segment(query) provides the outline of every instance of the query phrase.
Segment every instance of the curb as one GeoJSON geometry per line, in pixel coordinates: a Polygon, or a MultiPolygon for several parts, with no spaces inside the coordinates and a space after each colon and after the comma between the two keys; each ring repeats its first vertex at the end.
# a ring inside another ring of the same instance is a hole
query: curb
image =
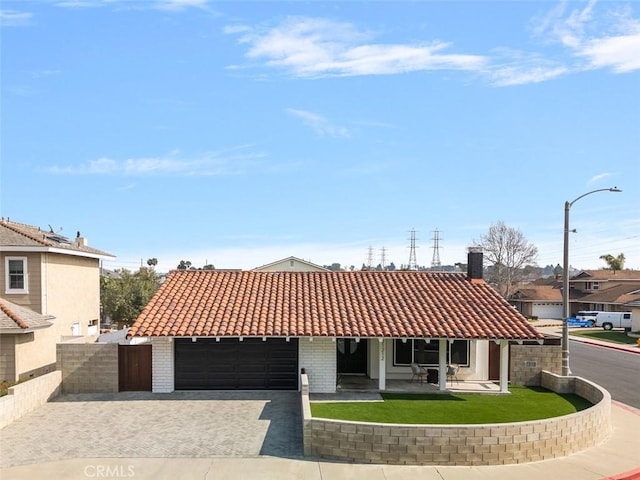
{"type": "Polygon", "coordinates": [[[578,341],[582,343],[591,345],[598,346],[611,349],[636,354],[640,354],[640,350],[635,350],[612,344],[595,342],[587,340],[576,340],[575,338],[571,338],[575,341],[578,341]]]}
{"type": "Polygon", "coordinates": [[[640,480],[640,468],[634,470],[616,475],[604,478],[601,480],[640,480]]]}

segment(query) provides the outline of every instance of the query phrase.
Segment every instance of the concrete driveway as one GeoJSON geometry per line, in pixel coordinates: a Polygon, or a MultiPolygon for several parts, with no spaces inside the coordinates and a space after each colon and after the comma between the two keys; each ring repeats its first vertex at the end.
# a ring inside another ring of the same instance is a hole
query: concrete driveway
{"type": "Polygon", "coordinates": [[[77,458],[190,458],[273,456],[288,458],[302,458],[302,435],[299,392],[176,392],[168,394],[156,394],[144,392],[125,392],[114,394],[88,394],[62,395],[0,430],[0,467],[77,458]]]}

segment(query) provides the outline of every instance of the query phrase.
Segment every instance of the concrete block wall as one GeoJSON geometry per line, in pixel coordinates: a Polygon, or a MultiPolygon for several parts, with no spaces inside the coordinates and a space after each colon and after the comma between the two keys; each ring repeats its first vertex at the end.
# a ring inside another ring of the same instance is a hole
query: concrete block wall
{"type": "MultiPolygon", "coordinates": [[[[310,406],[304,405],[309,399],[303,392],[303,439],[305,456],[361,463],[424,465],[455,465],[462,466],[495,465],[525,463],[566,456],[596,445],[608,437],[611,431],[610,415],[611,401],[609,394],[598,386],[582,379],[575,378],[576,392],[582,392],[587,399],[595,403],[592,407],[577,413],[556,418],[525,422],[477,425],[405,425],[339,421],[311,417],[310,406]]],[[[545,372],[544,376],[554,376],[550,372],[545,372]]]]}
{"type": "Polygon", "coordinates": [[[172,337],[153,337],[150,339],[152,346],[152,391],[156,393],[169,393],[174,391],[174,345],[172,337]]]}
{"type": "Polygon", "coordinates": [[[56,345],[57,363],[57,368],[62,374],[62,393],[89,393],[118,392],[119,385],[118,356],[118,344],[80,343],[60,343],[56,345]]]}
{"type": "Polygon", "coordinates": [[[9,388],[8,394],[0,398],[0,429],[3,428],[27,413],[42,405],[59,394],[61,389],[62,375],[60,371],[55,371],[32,379],[9,388]]]}
{"type": "Polygon", "coordinates": [[[543,370],[560,374],[562,370],[561,346],[553,345],[511,345],[510,366],[510,382],[514,385],[541,386],[541,374],[543,370]]]}
{"type": "Polygon", "coordinates": [[[299,339],[299,367],[304,368],[309,378],[309,389],[311,393],[334,393],[336,390],[336,375],[337,367],[336,342],[330,338],[322,337],[313,337],[312,341],[306,338],[299,339]]]}

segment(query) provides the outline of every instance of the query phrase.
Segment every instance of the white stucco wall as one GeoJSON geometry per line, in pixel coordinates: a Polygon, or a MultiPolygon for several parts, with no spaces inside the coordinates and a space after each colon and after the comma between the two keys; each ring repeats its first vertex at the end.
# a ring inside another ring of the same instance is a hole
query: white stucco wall
{"type": "Polygon", "coordinates": [[[152,351],[152,391],[155,393],[168,393],[174,391],[174,344],[172,338],[158,337],[151,337],[152,351]]]}
{"type": "Polygon", "coordinates": [[[336,390],[336,372],[337,370],[336,343],[333,338],[319,337],[313,337],[312,341],[306,338],[299,338],[299,367],[305,369],[309,379],[309,389],[311,393],[334,393],[336,390]]]}

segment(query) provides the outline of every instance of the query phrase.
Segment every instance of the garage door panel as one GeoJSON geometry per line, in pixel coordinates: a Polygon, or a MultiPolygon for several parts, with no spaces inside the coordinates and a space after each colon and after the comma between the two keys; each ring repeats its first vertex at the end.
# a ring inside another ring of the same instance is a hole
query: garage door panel
{"type": "Polygon", "coordinates": [[[205,389],[298,389],[297,339],[292,339],[288,342],[284,339],[244,339],[243,343],[235,339],[222,339],[218,342],[213,339],[205,338],[193,342],[189,339],[175,339],[175,386],[176,390],[205,389]]]}

